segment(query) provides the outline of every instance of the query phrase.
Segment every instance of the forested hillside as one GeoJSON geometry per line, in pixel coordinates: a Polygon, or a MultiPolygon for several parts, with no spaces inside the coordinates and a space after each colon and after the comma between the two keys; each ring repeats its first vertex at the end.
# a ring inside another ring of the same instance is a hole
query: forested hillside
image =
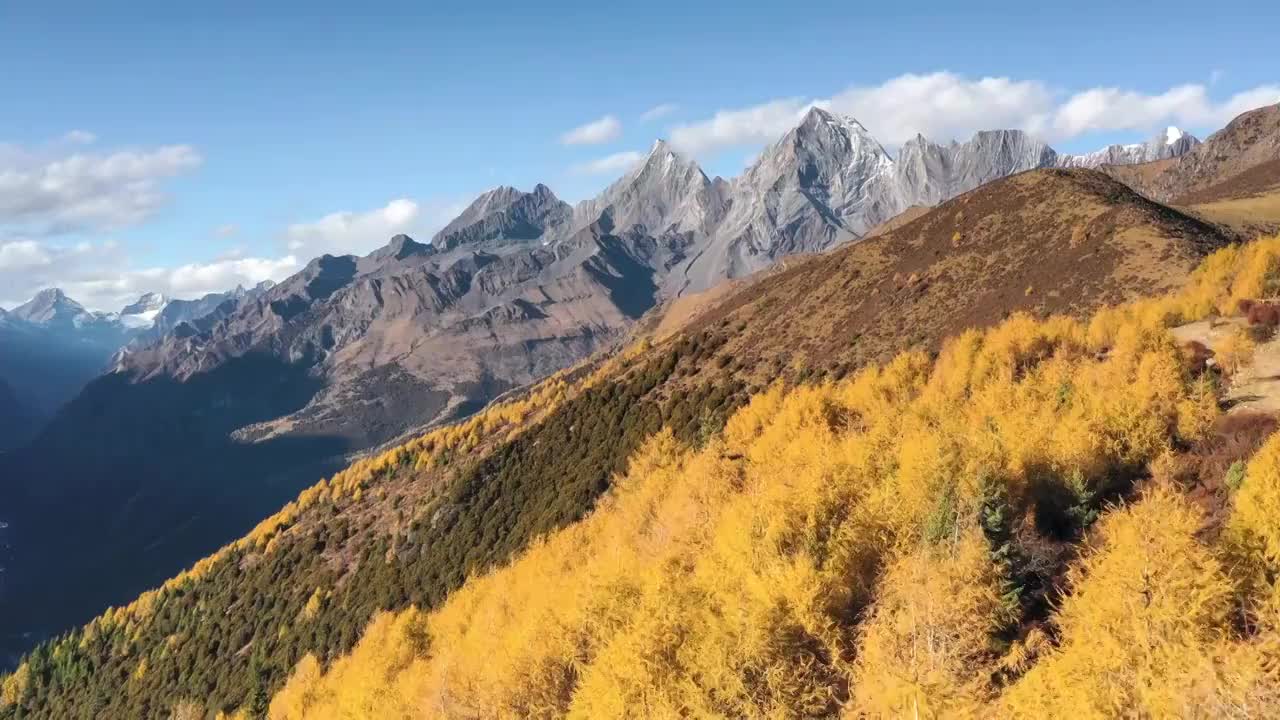
{"type": "Polygon", "coordinates": [[[581,519],[627,468],[629,459],[664,427],[683,448],[712,447],[732,413],[779,381],[788,386],[852,377],[863,366],[912,348],[924,363],[954,328],[989,325],[1020,309],[1041,318],[1057,312],[1083,317],[1103,303],[1177,286],[1203,253],[1227,242],[1215,229],[1148,202],[1094,172],[1050,171],[1019,176],[972,192],[892,232],[808,261],[745,287],[668,339],[554,378],[465,424],[440,430],[347,470],[313,489],[252,533],[150,594],[32,652],[11,684],[9,712],[26,717],[148,717],[165,712],[179,701],[197,701],[204,709],[261,714],[300,661],[312,655],[320,668],[352,651],[366,626],[379,611],[437,607],[470,576],[479,575],[523,550],[531,541],[581,519]],[[1027,268],[1043,273],[1028,289],[1027,268]],[[1001,222],[983,218],[1002,211],[1001,222]]]}
{"type": "MultiPolygon", "coordinates": [[[[308,655],[269,707],[271,718],[406,717],[1056,717],[1065,707],[1084,717],[1260,717],[1280,703],[1280,608],[1274,583],[1280,567],[1280,435],[1263,441],[1274,420],[1221,414],[1217,397],[1223,378],[1173,342],[1169,329],[1280,291],[1280,238],[1212,255],[1183,292],[1100,312],[1088,321],[1017,316],[988,331],[969,331],[948,341],[936,359],[911,351],[839,382],[761,392],[707,443],[691,446],[665,431],[647,442],[590,517],[531,546],[508,566],[469,582],[436,610],[378,614],[352,653],[328,666],[308,655]]],[[[1219,362],[1230,370],[1248,362],[1223,353],[1219,362]]]]}

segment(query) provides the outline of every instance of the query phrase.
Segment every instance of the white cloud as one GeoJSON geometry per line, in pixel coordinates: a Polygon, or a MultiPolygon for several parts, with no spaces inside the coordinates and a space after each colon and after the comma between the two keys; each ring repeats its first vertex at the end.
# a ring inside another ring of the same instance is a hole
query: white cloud
{"type": "Polygon", "coordinates": [[[919,133],[936,141],[967,138],[981,129],[1021,128],[1058,142],[1093,132],[1120,131],[1150,131],[1170,123],[1201,131],[1216,129],[1244,110],[1280,100],[1280,85],[1263,85],[1215,102],[1209,97],[1207,85],[1189,83],[1155,95],[1115,88],[1092,88],[1072,94],[1059,93],[1040,81],[995,77],[970,79],[946,71],[921,75],[908,73],[874,86],[853,86],[829,98],[779,98],[753,106],[721,110],[705,120],[679,125],[671,131],[671,142],[688,153],[705,154],[736,146],[758,146],[773,142],[795,125],[810,107],[818,106],[855,117],[885,145],[897,146],[919,133]]]}
{"type": "Polygon", "coordinates": [[[0,306],[11,308],[27,300],[42,288],[59,287],[90,309],[114,311],[135,300],[143,293],[153,291],[180,298],[196,298],[208,293],[226,291],[238,285],[250,286],[266,279],[281,280],[299,270],[303,264],[294,254],[275,258],[232,256],[217,258],[208,262],[187,263],[176,267],[134,267],[121,245],[111,241],[98,243],[80,242],[73,245],[61,245],[46,239],[25,238],[0,244],[0,306]]]}
{"type": "Polygon", "coordinates": [[[580,175],[594,175],[624,172],[634,167],[644,160],[645,155],[635,151],[624,151],[573,166],[570,169],[572,173],[580,175]]]}
{"type": "Polygon", "coordinates": [[[616,139],[621,133],[621,122],[612,115],[606,115],[598,119],[570,130],[561,136],[560,142],[565,145],[582,145],[601,144],[616,139]]]}
{"type": "Polygon", "coordinates": [[[386,206],[363,212],[342,211],[329,214],[315,221],[296,223],[289,226],[285,233],[289,251],[309,257],[326,253],[337,254],[365,254],[385,244],[396,233],[412,233],[421,213],[419,202],[405,198],[391,200],[386,206]]]}
{"type": "MultiPolygon", "coordinates": [[[[12,145],[0,145],[0,229],[7,229],[9,234],[41,235],[114,229],[138,223],[155,213],[168,199],[159,186],[163,180],[197,168],[203,162],[200,154],[190,146],[178,145],[139,150],[124,150],[105,153],[70,151],[64,145],[35,150],[12,145]]],[[[76,142],[85,143],[91,134],[81,132],[76,142]]],[[[72,142],[75,131],[65,138],[72,142]]]]}
{"type": "Polygon", "coordinates": [[[76,129],[68,132],[64,137],[65,141],[70,143],[84,145],[91,144],[96,141],[97,137],[94,133],[83,130],[76,129]]]}
{"type": "Polygon", "coordinates": [[[1164,93],[1152,95],[1112,88],[1096,88],[1073,95],[1056,110],[1051,130],[1057,137],[1072,137],[1089,131],[1142,130],[1165,124],[1172,124],[1196,128],[1218,128],[1246,110],[1280,101],[1280,85],[1265,85],[1238,93],[1217,104],[1210,99],[1205,85],[1189,84],[1172,88],[1164,93]]]}
{"type": "Polygon", "coordinates": [[[655,106],[643,112],[639,117],[640,121],[644,122],[648,122],[668,116],[678,110],[678,105],[670,103],[664,103],[655,106]]]}
{"type": "Polygon", "coordinates": [[[925,75],[906,74],[892,79],[878,86],[850,88],[827,101],[831,110],[858,118],[882,143],[899,146],[919,133],[936,140],[965,139],[977,130],[1014,127],[1037,130],[1053,103],[1053,95],[1042,83],[1035,81],[1017,81],[1007,78],[985,78],[969,80],[951,73],[941,72],[925,75]]]}
{"type": "Polygon", "coordinates": [[[49,265],[52,259],[40,244],[34,240],[26,239],[0,243],[0,273],[4,273],[25,270],[49,265]]]}
{"type": "MultiPolygon", "coordinates": [[[[115,240],[64,242],[48,237],[16,237],[0,241],[0,307],[14,307],[44,288],[59,287],[91,309],[117,310],[146,292],[160,292],[172,297],[192,298],[213,292],[222,292],[240,285],[250,286],[266,279],[280,281],[301,269],[311,258],[324,253],[366,253],[385,244],[396,232],[405,232],[422,239],[462,211],[466,204],[450,199],[409,200],[401,198],[368,212],[334,212],[311,222],[298,222],[284,229],[280,252],[247,252],[237,247],[213,259],[174,266],[143,266],[131,260],[126,248],[115,240]]],[[[235,225],[216,229],[225,232],[235,225]]]]}
{"type": "Polygon", "coordinates": [[[814,102],[799,98],[777,99],[760,105],[738,109],[717,111],[712,118],[699,122],[677,126],[672,129],[670,141],[676,147],[686,152],[699,154],[737,145],[763,144],[775,141],[798,122],[800,118],[814,102]]]}
{"type": "Polygon", "coordinates": [[[279,258],[262,258],[252,257],[226,258],[207,263],[190,263],[165,271],[165,279],[170,295],[180,297],[197,297],[208,293],[225,291],[239,285],[250,287],[265,280],[279,281],[300,269],[301,265],[296,256],[289,255],[279,258]]]}

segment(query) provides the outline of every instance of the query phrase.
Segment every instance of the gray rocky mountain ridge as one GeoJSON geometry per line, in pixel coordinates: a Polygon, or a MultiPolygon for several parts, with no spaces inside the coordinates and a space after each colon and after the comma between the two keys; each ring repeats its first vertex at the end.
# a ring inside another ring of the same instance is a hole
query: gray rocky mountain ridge
{"type": "Polygon", "coordinates": [[[901,146],[895,158],[857,120],[815,108],[735,179],[709,178],[695,162],[661,139],[654,143],[645,159],[596,196],[571,207],[541,183],[528,192],[505,186],[484,193],[425,244],[403,235],[366,256],[321,257],[276,286],[146,346],[132,345],[115,368],[137,379],[161,377],[189,378],[249,352],[277,357],[319,379],[323,387],[305,408],[238,433],[244,439],[270,437],[302,427],[326,428],[363,446],[383,442],[402,432],[464,412],[508,388],[523,385],[617,341],[636,318],[660,302],[766,268],[786,255],[824,251],[855,239],[911,206],[937,204],[992,180],[1026,170],[1095,161],[1068,158],[1020,130],[983,131],[964,143],[936,144],[920,136],[901,146]],[[346,412],[356,401],[366,416],[346,412]],[[395,387],[395,402],[384,394],[395,387]]]}
{"type": "MultiPolygon", "coordinates": [[[[149,586],[131,559],[166,555],[147,571],[163,576],[216,548],[358,454],[477,410],[506,391],[535,381],[625,340],[638,319],[663,301],[754,272],[793,254],[822,251],[857,239],[906,208],[940,202],[988,181],[1035,167],[1057,167],[1061,155],[1022,132],[981,132],[965,143],[936,144],[919,137],[893,155],[855,120],[815,109],[735,179],[709,178],[695,162],[660,140],[640,163],[592,199],[570,207],[542,184],[527,192],[503,186],[482,195],[427,243],[402,235],[364,256],[321,256],[281,283],[221,300],[202,317],[177,322],[160,337],[135,343],[117,356],[113,371],[95,380],[60,410],[31,445],[0,456],[0,474],[21,477],[33,518],[54,518],[68,505],[86,509],[74,522],[36,522],[41,527],[71,528],[59,542],[78,549],[112,537],[102,568],[124,597],[149,586]],[[109,531],[129,527],[127,539],[109,531]]],[[[49,539],[37,535],[28,545],[36,568],[49,539]]],[[[88,590],[92,575],[58,569],[88,590]]]]}
{"type": "Polygon", "coordinates": [[[910,207],[935,205],[993,180],[1028,170],[1050,167],[1096,167],[1109,162],[1137,163],[1184,154],[1200,142],[1173,127],[1145,144],[1111,147],[1085,155],[1064,155],[1022,130],[979,131],[969,141],[938,144],[919,136],[902,145],[895,158],[855,119],[812,107],[798,125],[761,153],[743,174],[731,180],[709,179],[695,163],[659,139],[643,162],[595,197],[578,205],[565,225],[547,230],[548,238],[563,238],[592,223],[604,221],[616,231],[636,229],[651,236],[682,236],[683,256],[673,268],[657,269],[664,297],[703,290],[722,281],[756,272],[791,253],[824,251],[857,238],[910,207]]]}

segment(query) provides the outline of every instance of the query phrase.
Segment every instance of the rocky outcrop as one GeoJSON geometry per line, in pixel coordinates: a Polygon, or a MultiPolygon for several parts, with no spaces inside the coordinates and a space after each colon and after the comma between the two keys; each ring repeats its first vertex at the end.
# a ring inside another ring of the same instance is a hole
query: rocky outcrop
{"type": "Polygon", "coordinates": [[[532,192],[526,193],[508,186],[500,187],[482,194],[456,218],[434,236],[430,245],[441,252],[465,245],[477,245],[494,241],[523,241],[540,239],[547,229],[565,224],[572,216],[572,207],[557,198],[544,184],[537,184],[532,192]]]}

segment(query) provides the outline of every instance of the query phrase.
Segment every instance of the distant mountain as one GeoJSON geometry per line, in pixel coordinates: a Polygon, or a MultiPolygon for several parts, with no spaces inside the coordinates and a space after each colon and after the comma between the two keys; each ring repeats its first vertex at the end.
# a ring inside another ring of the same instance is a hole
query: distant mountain
{"type": "Polygon", "coordinates": [[[532,240],[541,238],[546,229],[565,223],[572,216],[572,207],[555,197],[547,186],[538,183],[532,192],[525,193],[507,185],[482,194],[456,218],[437,233],[430,244],[438,251],[447,251],[463,245],[471,245],[498,240],[532,240]]]}
{"type": "Polygon", "coordinates": [[[574,208],[574,227],[605,219],[615,229],[634,229],[658,238],[683,234],[684,258],[677,268],[655,268],[667,295],[702,291],[724,280],[757,272],[789,254],[823,251],[857,238],[911,207],[935,205],[991,181],[1027,170],[1054,167],[1094,167],[1106,162],[1137,162],[1187,153],[1199,141],[1172,127],[1151,143],[1114,147],[1085,156],[1062,155],[1025,132],[1014,130],[981,131],[964,143],[937,144],[919,135],[901,146],[895,159],[857,120],[812,107],[797,126],[766,150],[734,181],[709,180],[696,164],[658,141],[644,163],[593,199],[574,208]]]}
{"type": "Polygon", "coordinates": [[[193,301],[167,299],[158,293],[147,293],[117,312],[91,311],[56,287],[38,292],[32,299],[8,312],[0,311],[0,379],[5,381],[32,418],[51,417],[61,406],[71,399],[92,379],[110,368],[113,356],[127,346],[141,346],[158,339],[182,322],[194,321],[213,313],[220,304],[248,296],[257,291],[238,290],[193,301]]]}
{"type": "Polygon", "coordinates": [[[727,209],[720,224],[709,229],[709,240],[691,259],[681,291],[703,290],[726,278],[743,276],[766,266],[785,254],[818,251],[855,237],[866,231],[868,219],[895,212],[884,207],[883,179],[892,172],[893,162],[882,146],[856,121],[815,109],[779,141],[764,151],[754,163],[728,186],[727,209]]]}
{"type": "Polygon", "coordinates": [[[722,216],[725,188],[723,181],[716,182],[709,179],[693,160],[679,153],[663,140],[657,140],[642,163],[606,188],[600,195],[575,206],[570,226],[557,228],[561,235],[598,223],[611,230],[622,231],[634,229],[654,237],[684,233],[706,233],[722,216]]]}
{"type": "Polygon", "coordinates": [[[1125,144],[1114,144],[1100,150],[1082,155],[1059,155],[1057,163],[1059,167],[1074,167],[1097,168],[1107,165],[1130,165],[1156,161],[1185,155],[1201,143],[1198,139],[1176,127],[1171,126],[1145,143],[1125,144]]]}
{"type": "Polygon", "coordinates": [[[1043,142],[1019,130],[981,131],[967,142],[941,145],[918,136],[903,145],[897,160],[895,177],[898,188],[899,206],[934,205],[993,180],[1032,169],[1055,166],[1059,160],[1056,152],[1043,142]]]}
{"type": "Polygon", "coordinates": [[[1163,162],[1114,169],[1112,174],[1148,195],[1160,201],[1192,204],[1264,192],[1280,184],[1280,105],[1269,105],[1242,114],[1187,153],[1163,162]]]}
{"type": "Polygon", "coordinates": [[[227,314],[239,303],[254,298],[274,286],[274,281],[266,280],[249,289],[240,286],[227,292],[206,294],[200,298],[189,300],[163,298],[163,304],[151,301],[152,306],[159,304],[159,309],[150,314],[150,323],[140,328],[140,332],[128,344],[134,347],[145,346],[174,331],[184,323],[194,325],[210,322],[227,314]]]}
{"type": "Polygon", "coordinates": [[[51,415],[64,403],[72,398],[90,379],[106,369],[110,356],[133,337],[137,331],[127,327],[112,314],[89,311],[58,289],[48,289],[40,292],[32,299],[0,317],[0,378],[6,381],[25,405],[41,415],[51,415]]]}

